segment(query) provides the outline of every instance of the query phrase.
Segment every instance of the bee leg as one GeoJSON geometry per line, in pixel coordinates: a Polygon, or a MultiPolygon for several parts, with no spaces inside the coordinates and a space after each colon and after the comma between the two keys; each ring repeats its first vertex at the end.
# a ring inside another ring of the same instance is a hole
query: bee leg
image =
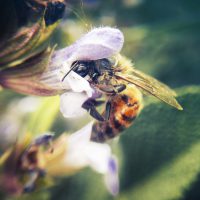
{"type": "MultiPolygon", "coordinates": [[[[92,117],[94,117],[96,120],[101,121],[105,121],[104,117],[97,111],[96,106],[98,105],[98,101],[97,101],[93,99],[89,99],[83,103],[82,108],[86,109],[92,117]]],[[[99,101],[100,103],[102,102],[100,101],[99,101]]]]}
{"type": "Polygon", "coordinates": [[[109,101],[108,100],[106,104],[105,115],[105,120],[109,120],[110,118],[111,106],[111,102],[109,101]]]}
{"type": "Polygon", "coordinates": [[[116,93],[119,93],[125,90],[126,89],[126,85],[125,84],[122,84],[118,85],[114,85],[114,90],[115,88],[116,93]]]}
{"type": "Polygon", "coordinates": [[[105,121],[104,117],[97,111],[95,107],[92,107],[89,112],[89,114],[97,120],[99,121],[103,121],[101,122],[105,121]]]}
{"type": "Polygon", "coordinates": [[[103,92],[104,92],[108,94],[117,94],[121,92],[126,89],[126,85],[125,84],[122,84],[118,85],[114,85],[110,86],[104,85],[99,86],[99,89],[103,92]]]}
{"type": "Polygon", "coordinates": [[[98,101],[94,99],[94,101],[93,99],[95,107],[98,106],[99,106],[105,103],[106,102],[102,100],[98,100],[98,101]]]}
{"type": "Polygon", "coordinates": [[[99,89],[103,92],[109,94],[116,94],[116,91],[114,87],[112,86],[113,87],[107,86],[99,86],[99,89]]]}

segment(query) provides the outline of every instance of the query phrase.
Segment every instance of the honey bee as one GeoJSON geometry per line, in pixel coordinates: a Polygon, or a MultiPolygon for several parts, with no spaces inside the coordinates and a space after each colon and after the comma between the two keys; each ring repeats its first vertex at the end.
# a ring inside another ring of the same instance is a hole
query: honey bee
{"type": "Polygon", "coordinates": [[[64,79],[70,72],[72,70],[89,81],[90,85],[102,94],[106,99],[105,108],[102,114],[97,111],[96,107],[104,103],[98,99],[101,95],[96,98],[91,98],[84,102],[85,103],[81,106],[88,111],[92,117],[94,117],[97,121],[94,123],[92,133],[91,140],[97,142],[104,142],[108,139],[114,138],[116,136],[125,129],[132,125],[133,122],[139,113],[142,107],[142,91],[151,95],[157,98],[174,107],[179,110],[182,110],[182,108],[175,98],[176,97],[176,93],[166,85],[160,82],[154,78],[134,68],[132,64],[128,59],[124,57],[119,54],[111,59],[102,59],[94,61],[80,61],[74,62],[72,66],[70,71],[65,75],[64,79]]]}
{"type": "Polygon", "coordinates": [[[92,130],[91,140],[97,142],[103,142],[118,135],[125,129],[132,125],[133,121],[138,115],[142,107],[142,93],[147,93],[182,111],[181,105],[175,100],[176,93],[166,85],[160,82],[154,78],[134,68],[130,60],[120,54],[122,48],[124,43],[124,37],[122,32],[118,29],[107,27],[101,27],[93,29],[82,37],[74,44],[66,49],[61,50],[63,56],[59,57],[58,61],[62,57],[64,61],[67,59],[66,65],[67,69],[64,73],[62,80],[65,84],[68,83],[72,89],[72,92],[68,95],[62,95],[61,111],[65,117],[71,117],[80,115],[85,112],[80,109],[85,108],[93,118],[97,120],[94,124],[92,130]],[[104,104],[103,112],[99,112],[97,107],[104,104]],[[72,102],[73,97],[78,99],[76,101],[72,102]],[[82,94],[78,96],[77,92],[82,92],[82,94]],[[77,74],[80,76],[77,78],[77,74]]]}

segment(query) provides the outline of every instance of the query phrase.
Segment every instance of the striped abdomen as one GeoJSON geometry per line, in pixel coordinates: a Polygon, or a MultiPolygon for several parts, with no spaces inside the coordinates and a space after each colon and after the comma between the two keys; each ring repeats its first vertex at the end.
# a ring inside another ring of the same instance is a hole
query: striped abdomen
{"type": "Polygon", "coordinates": [[[101,122],[98,121],[94,123],[91,137],[92,141],[100,142],[104,142],[104,141],[115,137],[118,135],[125,129],[132,125],[133,122],[139,113],[142,107],[142,95],[140,91],[133,85],[127,85],[127,88],[122,92],[112,97],[111,102],[111,109],[109,121],[101,122]]]}

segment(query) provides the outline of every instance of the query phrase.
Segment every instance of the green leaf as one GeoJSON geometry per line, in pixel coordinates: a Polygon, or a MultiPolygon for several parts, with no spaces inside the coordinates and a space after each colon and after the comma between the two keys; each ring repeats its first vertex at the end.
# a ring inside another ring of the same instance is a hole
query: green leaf
{"type": "Polygon", "coordinates": [[[66,178],[61,181],[63,182],[58,183],[55,187],[51,189],[51,196],[50,200],[55,200],[53,199],[62,200],[75,200],[79,199],[84,200],[106,200],[110,196],[106,190],[104,183],[102,179],[102,176],[94,172],[90,169],[86,169],[82,171],[81,172],[74,175],[66,178]]]}
{"type": "Polygon", "coordinates": [[[47,191],[38,191],[40,192],[35,192],[30,194],[26,194],[22,196],[18,197],[8,197],[4,199],[0,199],[3,200],[36,200],[34,199],[43,200],[47,200],[49,199],[49,195],[47,191]]]}
{"type": "MultiPolygon", "coordinates": [[[[196,191],[193,190],[199,191],[199,187],[196,186],[196,181],[198,180],[200,171],[200,116],[199,112],[200,108],[200,87],[187,87],[178,91],[178,100],[184,108],[184,111],[179,111],[153,98],[145,99],[146,105],[139,116],[134,123],[134,125],[121,135],[120,141],[123,152],[121,154],[123,155],[122,162],[119,163],[120,167],[120,176],[121,188],[119,196],[115,199],[124,200],[192,200],[188,196],[196,191]]],[[[81,198],[83,200],[95,199],[98,200],[104,199],[105,200],[112,198],[105,189],[103,182],[100,176],[91,172],[86,173],[84,171],[74,176],[68,178],[53,189],[51,199],[64,200],[81,198]]]]}
{"type": "Polygon", "coordinates": [[[124,150],[124,159],[122,173],[122,190],[127,192],[122,195],[122,199],[129,199],[128,196],[135,200],[157,200],[180,199],[187,198],[188,192],[193,188],[193,182],[197,179],[200,172],[200,112],[199,114],[200,106],[200,87],[189,87],[180,90],[178,99],[184,109],[183,111],[178,111],[160,102],[153,102],[148,104],[137,119],[134,126],[127,130],[125,134],[121,138],[122,145],[124,150]]]}

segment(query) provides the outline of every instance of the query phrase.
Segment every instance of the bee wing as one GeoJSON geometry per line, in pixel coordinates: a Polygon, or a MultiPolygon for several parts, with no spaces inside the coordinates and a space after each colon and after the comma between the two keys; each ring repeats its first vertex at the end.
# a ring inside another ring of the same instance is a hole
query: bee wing
{"type": "Polygon", "coordinates": [[[125,75],[127,76],[121,75],[117,75],[117,77],[123,80],[133,84],[135,85],[146,92],[152,95],[170,105],[178,109],[179,110],[183,110],[183,109],[176,99],[175,100],[176,93],[166,85],[160,82],[156,79],[138,70],[134,69],[133,69],[131,73],[131,75],[125,75]]]}

